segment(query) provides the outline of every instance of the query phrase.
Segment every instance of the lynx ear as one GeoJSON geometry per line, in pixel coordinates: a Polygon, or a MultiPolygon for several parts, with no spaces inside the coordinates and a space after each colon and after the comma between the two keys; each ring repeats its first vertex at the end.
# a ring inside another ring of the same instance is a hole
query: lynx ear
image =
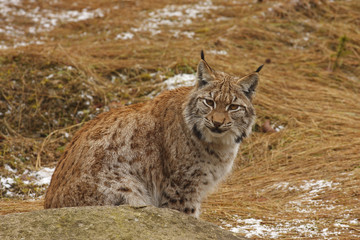
{"type": "Polygon", "coordinates": [[[258,84],[259,78],[259,76],[257,72],[255,72],[253,73],[248,75],[240,79],[239,79],[237,83],[242,87],[243,91],[247,98],[251,100],[254,94],[255,94],[255,90],[258,84]]]}
{"type": "Polygon", "coordinates": [[[213,75],[213,71],[206,61],[205,60],[204,53],[205,52],[201,51],[201,59],[198,65],[197,70],[197,74],[198,82],[197,87],[200,88],[206,85],[213,80],[214,80],[213,75]]]}
{"type": "Polygon", "coordinates": [[[244,93],[248,99],[252,100],[253,95],[255,94],[255,90],[258,84],[259,79],[259,75],[258,74],[261,70],[263,68],[264,64],[260,65],[255,72],[244,77],[238,80],[237,82],[242,88],[244,93]]]}

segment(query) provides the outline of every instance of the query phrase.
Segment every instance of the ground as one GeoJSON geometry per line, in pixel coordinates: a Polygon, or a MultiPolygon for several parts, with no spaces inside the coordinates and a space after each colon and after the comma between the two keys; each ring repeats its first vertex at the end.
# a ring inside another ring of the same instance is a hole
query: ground
{"type": "Polygon", "coordinates": [[[357,0],[341,1],[311,0],[279,1],[261,0],[225,1],[166,1],[54,0],[43,2],[22,0],[0,1],[0,164],[1,184],[0,214],[42,209],[42,198],[51,174],[65,146],[82,124],[107,109],[151,99],[162,90],[192,84],[201,49],[205,51],[207,62],[216,69],[238,75],[250,73],[265,62],[254,103],[258,117],[252,135],[242,144],[231,175],[204,203],[201,218],[219,225],[240,235],[256,239],[360,239],[360,129],[359,125],[360,63],[360,5],[357,0]]]}

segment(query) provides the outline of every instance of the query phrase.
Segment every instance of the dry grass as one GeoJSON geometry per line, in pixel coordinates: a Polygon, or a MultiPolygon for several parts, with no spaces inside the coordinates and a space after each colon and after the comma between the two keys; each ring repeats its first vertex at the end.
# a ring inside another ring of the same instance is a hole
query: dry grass
{"type": "Polygon", "coordinates": [[[42,200],[38,200],[34,201],[35,200],[27,201],[15,199],[3,199],[0,203],[0,208],[1,210],[0,215],[4,215],[12,213],[17,213],[34,211],[43,209],[43,204],[44,204],[42,200]]]}
{"type": "MultiPolygon", "coordinates": [[[[155,90],[154,84],[160,79],[150,77],[149,73],[160,72],[171,77],[173,73],[194,71],[199,58],[200,49],[228,51],[227,55],[206,54],[208,62],[217,69],[237,74],[243,74],[255,70],[262,62],[268,61],[261,73],[261,81],[255,102],[258,118],[254,134],[242,145],[236,165],[231,176],[205,203],[202,218],[220,224],[226,222],[236,225],[235,213],[238,217],[262,219],[268,225],[276,225],[296,219],[315,220],[320,228],[337,229],[334,223],[349,213],[349,219],[359,219],[360,191],[360,108],[359,104],[360,86],[360,44],[359,19],[360,5],[356,0],[333,2],[314,0],[301,0],[288,3],[277,3],[273,1],[261,1],[248,3],[244,1],[213,1],[213,5],[221,6],[206,13],[195,21],[177,29],[196,33],[193,39],[182,36],[175,38],[170,30],[178,27],[160,26],[161,33],[154,36],[147,32],[134,32],[133,40],[114,40],[117,34],[131,31],[131,27],[139,27],[148,17],[149,12],[166,7],[166,0],[152,1],[79,1],[77,6],[70,5],[71,1],[63,0],[56,4],[40,6],[45,9],[82,9],[85,5],[90,9],[109,9],[104,17],[59,25],[50,32],[43,32],[33,37],[42,37],[44,44],[0,51],[0,110],[5,113],[11,105],[11,112],[0,117],[1,124],[0,141],[0,168],[6,164],[22,169],[35,167],[36,159],[40,151],[42,165],[54,165],[68,139],[59,130],[88,120],[113,102],[124,104],[144,100],[151,91],[155,90]],[[276,187],[276,184],[287,182],[289,186],[300,187],[304,181],[325,180],[339,185],[321,192],[313,197],[334,207],[332,209],[308,203],[309,212],[301,212],[292,202],[306,200],[310,191],[276,187]],[[274,124],[284,126],[284,130],[274,133],[263,133],[258,131],[266,118],[274,124]],[[54,131],[41,152],[42,142],[54,131]],[[88,105],[86,95],[93,96],[88,105]],[[122,79],[119,74],[127,75],[127,80],[122,79]],[[227,17],[219,22],[215,20],[221,17],[227,17]],[[76,115],[81,110],[84,114],[76,115]]],[[[337,239],[350,239],[359,235],[359,226],[352,225],[343,229],[337,239]]],[[[285,239],[297,236],[307,238],[294,230],[279,236],[285,239]]],[[[197,1],[177,1],[177,4],[193,4],[197,1]]],[[[66,130],[71,135],[78,127],[66,130]]],[[[5,42],[10,40],[0,34],[5,42]]]]}

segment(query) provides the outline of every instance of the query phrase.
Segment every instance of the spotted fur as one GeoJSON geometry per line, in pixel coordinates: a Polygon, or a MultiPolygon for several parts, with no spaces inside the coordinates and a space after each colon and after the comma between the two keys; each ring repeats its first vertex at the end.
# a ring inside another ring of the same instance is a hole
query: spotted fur
{"type": "Polygon", "coordinates": [[[78,131],[67,147],[55,170],[45,198],[45,208],[52,208],[94,205],[117,205],[128,204],[136,206],[151,205],[175,209],[196,217],[200,215],[200,204],[204,198],[230,171],[242,139],[250,134],[255,117],[255,111],[251,101],[258,82],[258,73],[256,72],[241,78],[212,70],[202,55],[198,68],[198,81],[194,87],[184,87],[164,92],[152,100],[147,102],[110,110],[109,112],[101,114],[78,131]]]}

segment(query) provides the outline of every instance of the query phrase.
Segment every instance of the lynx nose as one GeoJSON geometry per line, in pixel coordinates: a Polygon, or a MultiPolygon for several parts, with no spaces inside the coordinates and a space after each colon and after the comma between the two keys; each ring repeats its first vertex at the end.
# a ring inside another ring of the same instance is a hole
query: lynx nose
{"type": "Polygon", "coordinates": [[[222,124],[222,122],[214,121],[213,122],[213,123],[215,127],[215,128],[219,128],[222,124]]]}

